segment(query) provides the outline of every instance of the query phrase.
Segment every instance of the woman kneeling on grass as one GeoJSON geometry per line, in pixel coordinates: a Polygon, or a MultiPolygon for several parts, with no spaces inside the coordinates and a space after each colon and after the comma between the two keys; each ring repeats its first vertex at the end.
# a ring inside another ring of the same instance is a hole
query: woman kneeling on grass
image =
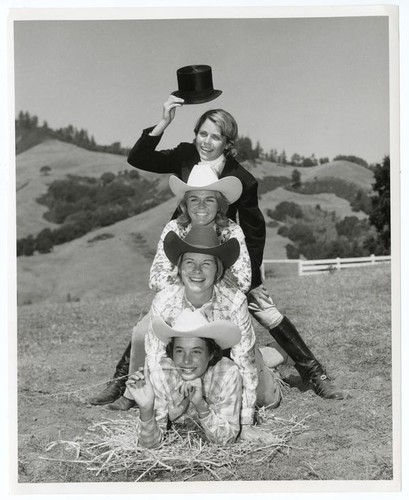
{"type": "Polygon", "coordinates": [[[228,349],[240,342],[241,336],[239,328],[232,323],[224,320],[208,322],[200,311],[193,311],[186,309],[178,317],[173,327],[168,326],[161,317],[152,317],[152,329],[157,338],[166,345],[166,353],[168,357],[160,360],[160,370],[139,370],[130,376],[126,385],[128,390],[138,405],[140,414],[139,445],[148,448],[154,448],[161,443],[169,421],[182,424],[191,419],[198,422],[210,441],[220,444],[235,442],[240,430],[240,415],[242,392],[242,379],[237,365],[231,360],[223,356],[223,349],[228,349]]]}

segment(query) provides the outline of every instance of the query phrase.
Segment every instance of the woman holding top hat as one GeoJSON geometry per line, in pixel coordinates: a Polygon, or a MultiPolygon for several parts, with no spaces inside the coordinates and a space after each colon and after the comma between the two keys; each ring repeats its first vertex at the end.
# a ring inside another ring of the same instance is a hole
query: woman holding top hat
{"type": "MultiPolygon", "coordinates": [[[[129,154],[128,161],[131,165],[144,170],[161,173],[173,173],[183,182],[187,182],[191,172],[204,167],[211,168],[221,180],[226,177],[237,177],[242,183],[242,194],[228,208],[226,215],[233,221],[238,214],[240,227],[243,231],[251,262],[251,289],[249,293],[249,306],[254,316],[269,332],[281,347],[295,362],[295,366],[304,381],[312,383],[316,393],[325,398],[342,399],[346,396],[335,386],[289,319],[279,312],[262,283],[260,270],[265,242],[265,222],[258,205],[257,180],[234,159],[235,151],[234,146],[238,133],[238,127],[233,117],[225,111],[220,109],[208,111],[200,117],[194,129],[195,137],[193,143],[181,143],[175,149],[164,151],[155,151],[163,133],[174,119],[176,108],[183,105],[196,103],[194,90],[195,86],[200,90],[198,102],[206,102],[215,98],[222,91],[214,91],[208,74],[210,69],[205,69],[204,85],[200,86],[197,82],[200,78],[200,74],[192,70],[193,80],[189,78],[189,66],[178,75],[179,91],[170,96],[164,104],[162,118],[155,127],[146,129],[129,154]],[[203,96],[203,86],[206,90],[208,97],[203,96]]],[[[98,397],[90,401],[94,404],[106,404],[111,398],[116,399],[121,393],[123,385],[112,382],[110,387],[98,397]]],[[[129,345],[116,368],[114,378],[125,375],[128,370],[131,345],[129,345]]],[[[177,217],[180,212],[176,211],[173,218],[177,217]]]]}
{"type": "Polygon", "coordinates": [[[208,322],[201,312],[184,309],[176,319],[173,326],[169,326],[160,316],[152,317],[152,329],[154,334],[166,347],[167,357],[160,359],[160,370],[141,369],[130,375],[126,387],[138,406],[140,422],[138,436],[138,444],[152,449],[161,443],[169,421],[180,424],[184,424],[192,419],[199,423],[209,440],[223,445],[234,441],[240,431],[240,416],[242,392],[242,380],[238,367],[231,359],[224,357],[222,350],[231,348],[240,342],[241,334],[239,328],[231,322],[224,320],[208,322]]]}

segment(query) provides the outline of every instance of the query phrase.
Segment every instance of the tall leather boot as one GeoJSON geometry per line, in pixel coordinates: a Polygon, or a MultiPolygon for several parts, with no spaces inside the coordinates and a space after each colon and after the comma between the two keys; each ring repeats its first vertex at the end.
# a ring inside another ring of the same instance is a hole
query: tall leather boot
{"type": "Polygon", "coordinates": [[[276,341],[295,362],[295,367],[300,374],[303,381],[312,384],[316,393],[323,398],[332,399],[343,399],[347,396],[335,386],[313,354],[302,339],[300,335],[295,327],[288,318],[284,316],[280,324],[274,328],[270,329],[269,332],[276,341]]]}
{"type": "Polygon", "coordinates": [[[129,371],[129,367],[131,348],[131,343],[130,341],[127,347],[118,363],[112,380],[108,382],[103,390],[95,396],[89,399],[89,403],[93,405],[104,405],[115,402],[124,392],[127,376],[129,371]],[[125,377],[118,380],[114,380],[120,377],[125,377]]]}

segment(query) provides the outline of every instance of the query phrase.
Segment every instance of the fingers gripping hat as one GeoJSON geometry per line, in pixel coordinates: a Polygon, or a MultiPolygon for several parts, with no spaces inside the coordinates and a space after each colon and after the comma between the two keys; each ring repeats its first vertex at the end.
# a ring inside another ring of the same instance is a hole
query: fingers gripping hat
{"type": "Polygon", "coordinates": [[[232,322],[225,320],[219,320],[208,322],[199,310],[193,311],[185,308],[176,319],[172,328],[159,316],[152,317],[152,328],[157,338],[166,344],[174,337],[203,338],[209,338],[214,339],[221,349],[226,349],[232,347],[241,341],[241,333],[239,328],[232,322]]]}
{"type": "Polygon", "coordinates": [[[165,237],[164,242],[164,251],[168,259],[176,266],[180,256],[185,253],[197,253],[211,255],[220,258],[223,264],[224,268],[228,268],[235,263],[240,253],[240,246],[237,238],[231,238],[227,241],[221,244],[213,228],[206,226],[195,226],[189,232],[184,239],[180,238],[174,231],[170,231],[165,237]]]}
{"type": "Polygon", "coordinates": [[[211,101],[221,95],[222,91],[213,89],[212,71],[211,67],[207,65],[190,65],[178,69],[177,72],[178,90],[171,93],[177,97],[183,98],[185,102],[184,104],[199,104],[211,101]]]}
{"type": "Polygon", "coordinates": [[[242,193],[242,183],[237,177],[229,176],[219,179],[217,175],[213,170],[210,165],[203,164],[199,164],[194,166],[189,176],[187,183],[185,183],[177,177],[173,175],[169,178],[169,186],[171,190],[179,199],[183,197],[185,193],[189,191],[200,190],[218,191],[224,195],[230,204],[231,204],[238,200],[242,193]]]}

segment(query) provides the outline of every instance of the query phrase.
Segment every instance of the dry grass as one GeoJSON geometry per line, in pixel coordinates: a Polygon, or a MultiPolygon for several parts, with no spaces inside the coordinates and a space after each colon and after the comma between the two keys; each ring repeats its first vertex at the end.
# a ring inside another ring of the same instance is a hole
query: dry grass
{"type": "Polygon", "coordinates": [[[139,447],[137,438],[138,420],[133,415],[116,420],[110,419],[93,424],[85,435],[74,441],[61,440],[50,443],[46,449],[47,455],[38,457],[45,460],[81,464],[98,476],[103,472],[110,476],[122,472],[133,473],[135,482],[154,478],[163,473],[176,473],[180,482],[200,474],[207,472],[216,480],[234,479],[236,466],[244,461],[252,468],[261,463],[267,463],[280,449],[291,448],[291,441],[293,436],[306,430],[306,418],[299,420],[295,417],[288,421],[278,418],[272,411],[262,408],[259,417],[259,429],[267,433],[272,441],[269,445],[258,442],[239,441],[231,445],[219,446],[208,442],[197,422],[191,421],[189,425],[175,426],[169,431],[160,447],[150,450],[139,447]]]}
{"type": "MultiPolygon", "coordinates": [[[[391,480],[393,476],[392,448],[391,339],[390,296],[390,267],[383,265],[344,271],[330,275],[303,277],[294,276],[269,279],[266,284],[281,311],[294,322],[309,345],[339,386],[349,391],[351,399],[340,401],[323,400],[302,385],[294,368],[283,366],[280,370],[290,387],[281,404],[271,415],[275,420],[274,429],[279,422],[302,422],[308,415],[308,427],[292,434],[286,445],[271,449],[271,456],[262,450],[236,462],[234,466],[217,468],[215,472],[223,479],[247,481],[279,480],[391,480]]],[[[105,431],[98,427],[88,432],[96,423],[133,419],[134,410],[125,415],[85,404],[87,397],[96,390],[83,389],[109,379],[130,337],[131,328],[140,313],[148,309],[150,297],[134,297],[125,296],[110,300],[73,303],[23,306],[18,311],[19,477],[21,482],[76,482],[135,481],[140,474],[126,469],[114,473],[110,470],[88,471],[87,464],[59,461],[39,460],[40,455],[60,458],[61,450],[75,460],[76,449],[67,452],[59,444],[47,453],[46,448],[53,442],[77,442],[81,448],[87,442],[102,443],[105,431]],[[75,396],[56,397],[51,394],[80,390],[75,396]]],[[[180,479],[197,481],[216,480],[208,469],[196,469],[183,475],[165,469],[152,471],[141,480],[158,481],[176,481],[180,479]]],[[[262,344],[267,344],[271,337],[257,325],[257,337],[262,344]]],[[[80,455],[81,460],[90,460],[91,456],[80,455]]],[[[244,444],[237,443],[237,451],[244,444]]]]}

